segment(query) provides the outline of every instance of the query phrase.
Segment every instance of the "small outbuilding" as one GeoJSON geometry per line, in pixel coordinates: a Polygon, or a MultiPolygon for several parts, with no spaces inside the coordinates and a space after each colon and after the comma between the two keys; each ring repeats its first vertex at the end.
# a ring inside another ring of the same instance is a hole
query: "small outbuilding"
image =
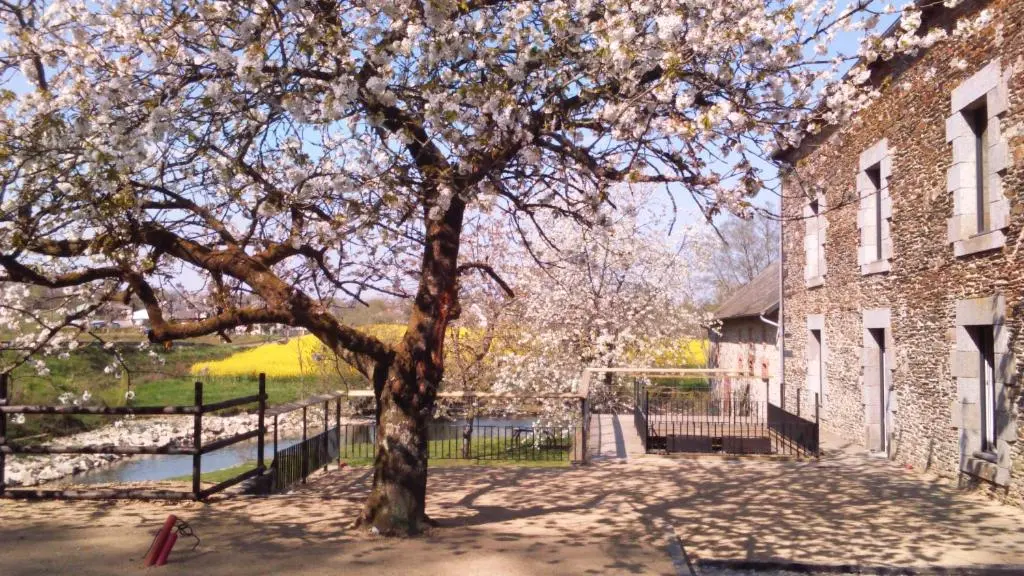
{"type": "MultiPolygon", "coordinates": [[[[763,401],[766,393],[764,386],[755,384],[757,379],[769,381],[770,398],[775,405],[779,403],[777,378],[779,358],[778,346],[779,282],[779,261],[770,264],[751,281],[740,288],[724,301],[714,313],[715,325],[710,329],[709,339],[711,343],[709,363],[712,367],[739,371],[755,377],[743,379],[744,393],[763,401]]],[[[726,379],[723,385],[722,393],[737,394],[741,379],[726,379]]]]}

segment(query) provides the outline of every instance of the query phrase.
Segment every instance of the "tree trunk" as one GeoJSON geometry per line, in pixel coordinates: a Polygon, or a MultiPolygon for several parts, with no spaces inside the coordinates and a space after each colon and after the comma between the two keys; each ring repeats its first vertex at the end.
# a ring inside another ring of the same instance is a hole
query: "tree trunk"
{"type": "Polygon", "coordinates": [[[428,456],[428,420],[432,414],[437,392],[443,376],[445,332],[450,321],[458,317],[457,268],[459,241],[465,204],[456,197],[440,222],[427,217],[426,241],[419,286],[406,332],[387,366],[378,365],[374,372],[378,426],[373,487],[358,524],[375,528],[380,534],[404,536],[418,534],[430,521],[425,512],[428,456]]]}
{"type": "Polygon", "coordinates": [[[427,520],[425,510],[428,457],[428,431],[429,407],[419,405],[414,396],[402,392],[417,390],[415,373],[392,369],[378,401],[378,422],[373,487],[358,524],[374,528],[381,534],[401,536],[418,534],[427,520]],[[413,382],[405,381],[411,377],[413,382]]]}
{"type": "Polygon", "coordinates": [[[471,444],[474,426],[475,415],[471,411],[466,425],[463,431],[463,438],[462,455],[463,459],[469,459],[471,456],[471,444]]]}

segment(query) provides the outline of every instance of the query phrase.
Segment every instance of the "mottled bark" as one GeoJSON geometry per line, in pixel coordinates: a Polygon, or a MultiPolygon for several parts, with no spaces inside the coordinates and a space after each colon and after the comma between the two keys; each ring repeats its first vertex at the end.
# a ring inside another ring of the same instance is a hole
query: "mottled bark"
{"type": "Polygon", "coordinates": [[[433,410],[438,388],[443,375],[445,333],[449,323],[458,316],[457,289],[457,261],[464,206],[457,198],[440,221],[429,221],[420,283],[407,330],[388,369],[383,385],[379,387],[382,367],[375,370],[378,428],[373,487],[358,523],[374,527],[383,535],[411,535],[420,532],[429,521],[426,514],[426,496],[428,457],[428,422],[433,410]]]}
{"type": "Polygon", "coordinates": [[[425,511],[428,456],[427,424],[430,413],[426,406],[420,406],[415,397],[404,392],[415,389],[415,385],[407,381],[413,374],[393,369],[390,373],[378,401],[378,431],[372,491],[360,518],[360,524],[375,528],[383,535],[412,535],[421,532],[426,521],[425,511]]]}

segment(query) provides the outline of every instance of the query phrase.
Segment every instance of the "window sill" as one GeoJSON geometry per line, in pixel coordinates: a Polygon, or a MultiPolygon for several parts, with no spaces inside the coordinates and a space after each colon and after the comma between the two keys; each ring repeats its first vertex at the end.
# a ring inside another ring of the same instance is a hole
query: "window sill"
{"type": "MultiPolygon", "coordinates": [[[[965,458],[961,466],[961,472],[981,480],[1000,486],[1006,486],[1009,482],[1009,469],[1000,467],[989,460],[971,456],[965,458]]],[[[979,455],[988,456],[988,453],[976,453],[979,455]]]]}
{"type": "Polygon", "coordinates": [[[998,456],[995,452],[991,452],[975,451],[972,456],[975,459],[987,461],[994,464],[998,461],[998,456]]]}
{"type": "Polygon", "coordinates": [[[999,249],[1005,246],[1006,240],[1005,234],[1000,230],[994,230],[992,231],[970,236],[954,242],[954,253],[956,257],[960,257],[982,252],[999,249]]]}
{"type": "Polygon", "coordinates": [[[861,272],[862,276],[874,275],[875,274],[887,273],[891,271],[891,263],[887,260],[880,260],[861,265],[861,272]]]}
{"type": "Polygon", "coordinates": [[[813,288],[818,287],[824,285],[824,277],[820,276],[816,276],[806,280],[806,288],[813,288]]]}

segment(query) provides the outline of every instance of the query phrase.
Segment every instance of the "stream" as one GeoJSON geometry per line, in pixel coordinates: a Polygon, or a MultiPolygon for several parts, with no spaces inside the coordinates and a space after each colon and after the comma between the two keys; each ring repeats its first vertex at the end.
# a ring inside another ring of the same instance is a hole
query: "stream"
{"type": "MultiPolygon", "coordinates": [[[[164,455],[160,456],[136,456],[120,460],[113,464],[61,479],[59,483],[84,485],[154,481],[190,476],[192,472],[192,455],[164,455]]],[[[234,467],[257,459],[257,443],[254,439],[243,442],[203,455],[202,462],[203,473],[234,467]]],[[[479,428],[495,427],[506,428],[532,428],[534,420],[529,418],[477,418],[474,427],[479,428]]],[[[431,422],[431,438],[451,437],[466,424],[465,420],[431,422]]],[[[265,465],[270,466],[274,456],[274,447],[269,433],[264,450],[265,465]]],[[[301,436],[278,439],[278,450],[300,443],[301,436]]],[[[322,430],[309,430],[311,436],[322,430]]]]}

